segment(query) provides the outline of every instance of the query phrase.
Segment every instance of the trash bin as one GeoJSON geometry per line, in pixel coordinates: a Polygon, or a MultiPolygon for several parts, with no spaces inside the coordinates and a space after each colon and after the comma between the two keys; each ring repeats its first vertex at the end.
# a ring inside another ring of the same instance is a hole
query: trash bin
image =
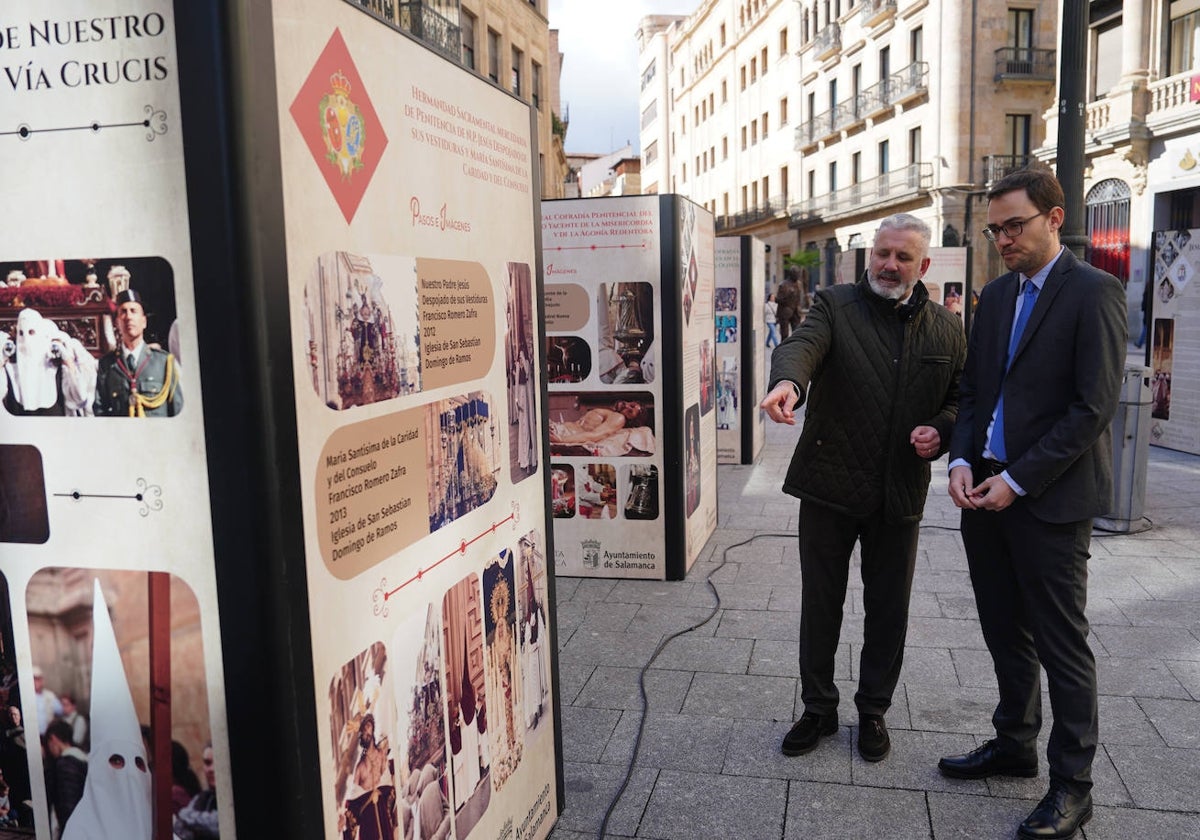
{"type": "Polygon", "coordinates": [[[1150,529],[1151,523],[1143,516],[1149,443],[1151,398],[1150,383],[1151,369],[1141,366],[1126,366],[1118,409],[1112,425],[1114,477],[1113,500],[1110,512],[1094,521],[1096,529],[1120,533],[1134,533],[1150,529]]]}

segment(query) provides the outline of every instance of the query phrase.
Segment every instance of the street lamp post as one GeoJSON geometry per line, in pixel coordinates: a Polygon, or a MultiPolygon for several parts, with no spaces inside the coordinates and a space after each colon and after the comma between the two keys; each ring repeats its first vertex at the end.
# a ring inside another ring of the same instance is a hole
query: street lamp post
{"type": "Polygon", "coordinates": [[[1063,188],[1066,202],[1065,217],[1060,236],[1062,243],[1083,259],[1088,240],[1085,232],[1083,186],[1085,124],[1086,117],[1085,86],[1086,48],[1088,32],[1085,0],[1064,0],[1062,8],[1059,81],[1057,156],[1057,176],[1063,188]]]}

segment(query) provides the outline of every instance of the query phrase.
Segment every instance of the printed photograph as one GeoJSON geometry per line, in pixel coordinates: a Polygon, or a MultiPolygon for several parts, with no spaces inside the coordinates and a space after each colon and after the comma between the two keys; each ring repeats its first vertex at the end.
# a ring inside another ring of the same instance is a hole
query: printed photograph
{"type": "Polygon", "coordinates": [[[435,608],[430,604],[409,614],[393,634],[388,652],[395,705],[396,757],[394,770],[399,818],[399,831],[395,836],[403,839],[449,837],[450,825],[445,727],[445,700],[442,688],[441,628],[435,608]]]}
{"type": "Polygon", "coordinates": [[[0,401],[11,415],[28,416],[168,417],[177,415],[183,409],[182,358],[178,332],[173,274],[170,265],[159,257],[101,258],[0,262],[0,381],[0,401]]]}
{"type": "Polygon", "coordinates": [[[698,369],[699,385],[699,410],[702,415],[706,415],[712,410],[714,401],[714,393],[715,361],[712,340],[706,338],[699,343],[699,365],[698,369]]]}
{"type": "Polygon", "coordinates": [[[1171,384],[1174,350],[1174,319],[1156,318],[1153,323],[1153,333],[1151,357],[1152,378],[1151,383],[1151,416],[1156,419],[1169,420],[1171,404],[1171,384]]]}
{"type": "Polygon", "coordinates": [[[508,404],[510,469],[511,481],[515,484],[535,473],[538,468],[538,455],[541,441],[536,413],[538,382],[535,374],[537,362],[535,351],[534,308],[530,265],[522,263],[509,263],[506,312],[507,322],[505,349],[508,404]]]}
{"type": "Polygon", "coordinates": [[[37,571],[26,589],[34,696],[22,699],[20,710],[27,748],[42,749],[47,813],[54,837],[152,837],[173,840],[153,835],[152,803],[164,794],[172,803],[172,836],[215,836],[196,833],[218,827],[214,761],[198,602],[188,585],[170,573],[56,568],[37,571]],[[170,730],[153,728],[152,706],[169,713],[170,730]],[[156,682],[155,673],[170,673],[169,684],[156,682]]]}
{"type": "Polygon", "coordinates": [[[730,344],[737,343],[738,339],[738,316],[730,314],[720,314],[715,317],[715,328],[716,342],[719,344],[730,344]]]}
{"type": "Polygon", "coordinates": [[[700,411],[698,405],[692,405],[685,411],[685,462],[684,466],[685,492],[686,503],[685,508],[685,516],[690,517],[698,507],[701,495],[701,461],[699,423],[700,411]]]}
{"type": "Polygon", "coordinates": [[[513,552],[506,548],[499,556],[491,559],[484,569],[482,578],[485,612],[487,697],[492,698],[490,721],[491,777],[494,790],[499,792],[520,764],[524,746],[524,726],[522,720],[520,657],[517,635],[516,596],[513,552]]]}
{"type": "Polygon", "coordinates": [[[631,464],[628,468],[628,477],[625,483],[627,490],[624,503],[624,518],[632,520],[653,520],[658,518],[660,506],[659,499],[659,475],[657,466],[645,464],[631,464]]]}
{"type": "Polygon", "coordinates": [[[22,703],[19,684],[19,674],[14,639],[9,585],[6,577],[0,571],[0,828],[25,832],[17,836],[33,836],[34,818],[28,749],[39,749],[38,741],[26,734],[24,715],[29,712],[22,703]]]}
{"type": "Polygon", "coordinates": [[[45,544],[49,536],[48,507],[41,454],[36,447],[30,445],[0,444],[0,542],[45,544]]]}
{"type": "Polygon", "coordinates": [[[959,282],[948,282],[943,285],[943,305],[951,312],[963,318],[963,284],[959,282]]]}
{"type": "Polygon", "coordinates": [[[331,683],[329,693],[331,708],[331,740],[336,771],[334,797],[338,818],[338,831],[345,840],[375,840],[394,836],[398,818],[396,788],[393,770],[395,763],[392,740],[393,722],[387,652],[382,642],[376,642],[343,666],[331,683]]]}
{"type": "Polygon", "coordinates": [[[723,358],[721,368],[716,381],[716,392],[717,428],[725,430],[737,429],[739,425],[739,382],[740,376],[737,359],[733,357],[723,358]]]}
{"type": "Polygon", "coordinates": [[[518,545],[519,568],[517,574],[518,634],[520,645],[522,687],[520,693],[520,712],[526,731],[538,730],[549,719],[550,703],[550,644],[547,606],[548,600],[546,559],[537,531],[531,531],[519,538],[518,545]]]}
{"type": "Polygon", "coordinates": [[[715,289],[715,310],[718,312],[729,312],[736,313],[738,310],[738,288],[735,286],[719,287],[715,289]]]}
{"type": "Polygon", "coordinates": [[[576,491],[575,487],[574,468],[569,464],[553,463],[551,467],[551,489],[552,517],[565,519],[572,518],[576,515],[575,502],[576,491]]]}
{"type": "Polygon", "coordinates": [[[647,392],[556,392],[549,395],[548,409],[551,453],[558,457],[573,456],[639,457],[653,455],[656,449],[653,394],[647,392]]]}
{"type": "Polygon", "coordinates": [[[304,342],[312,386],[320,399],[330,409],[343,410],[421,391],[421,360],[415,259],[382,255],[368,256],[339,251],[319,256],[304,291],[304,342]]]}
{"type": "Polygon", "coordinates": [[[449,735],[451,779],[450,796],[457,838],[466,838],[489,807],[491,787],[490,717],[487,705],[483,616],[485,609],[478,575],[472,573],[450,588],[442,599],[442,633],[449,735]]]}
{"type": "Polygon", "coordinates": [[[606,384],[643,384],[653,381],[655,374],[656,348],[654,330],[654,288],[649,282],[620,282],[599,284],[597,314],[599,339],[598,356],[599,379],[606,384]]]}
{"type": "Polygon", "coordinates": [[[586,475],[577,492],[579,516],[585,519],[617,519],[617,479],[615,466],[610,464],[587,464],[586,475]]]}
{"type": "Polygon", "coordinates": [[[430,532],[435,531],[485,504],[495,494],[501,467],[501,444],[498,426],[489,396],[483,392],[472,392],[467,395],[436,401],[425,408],[426,440],[431,448],[428,454],[429,470],[427,478],[430,524],[430,532]]]}
{"type": "Polygon", "coordinates": [[[592,368],[592,356],[590,347],[583,338],[575,336],[548,337],[545,341],[546,362],[548,381],[557,384],[582,382],[590,375],[592,368]]]}

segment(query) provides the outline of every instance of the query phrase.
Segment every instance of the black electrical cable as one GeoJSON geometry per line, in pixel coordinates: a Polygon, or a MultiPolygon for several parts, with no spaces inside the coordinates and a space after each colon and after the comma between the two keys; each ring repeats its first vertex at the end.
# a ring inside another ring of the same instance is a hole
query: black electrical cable
{"type": "Polygon", "coordinates": [[[642,668],[639,677],[639,687],[641,699],[641,716],[631,755],[623,780],[611,800],[604,814],[597,837],[601,840],[605,837],[609,819],[630,781],[637,758],[646,723],[648,707],[648,698],[646,693],[645,678],[650,667],[668,643],[678,637],[704,626],[719,612],[721,601],[719,593],[712,581],[712,577],[726,564],[728,551],[746,545],[760,538],[779,538],[796,539],[796,533],[767,533],[758,534],[743,541],[726,546],[722,553],[721,562],[705,577],[705,582],[714,595],[715,602],[709,615],[700,622],[666,636],[658,645],[649,659],[642,668]]]}

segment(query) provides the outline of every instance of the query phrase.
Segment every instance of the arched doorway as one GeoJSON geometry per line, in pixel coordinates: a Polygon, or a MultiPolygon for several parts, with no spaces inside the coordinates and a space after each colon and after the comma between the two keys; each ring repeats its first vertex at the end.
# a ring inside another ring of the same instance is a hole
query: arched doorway
{"type": "Polygon", "coordinates": [[[1107,179],[1095,185],[1086,195],[1086,229],[1089,241],[1086,251],[1086,259],[1093,265],[1116,276],[1124,284],[1128,283],[1130,267],[1130,188],[1125,182],[1118,179],[1107,179]]]}

